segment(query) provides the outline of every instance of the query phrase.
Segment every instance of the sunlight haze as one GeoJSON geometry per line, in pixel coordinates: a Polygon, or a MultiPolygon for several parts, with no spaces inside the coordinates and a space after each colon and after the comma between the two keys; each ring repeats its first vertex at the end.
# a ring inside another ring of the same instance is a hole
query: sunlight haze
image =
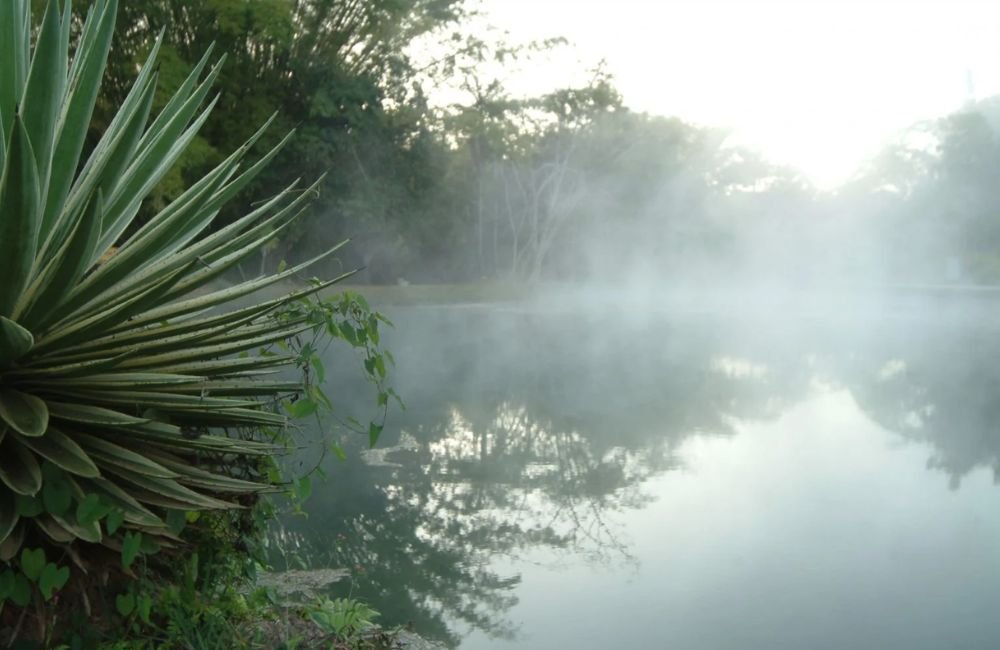
{"type": "Polygon", "coordinates": [[[617,2],[550,0],[485,0],[482,6],[488,21],[520,41],[562,35],[576,44],[575,53],[525,71],[511,81],[511,88],[536,88],[563,84],[570,70],[591,67],[603,59],[630,109],[674,116],[702,125],[732,128],[732,143],[755,147],[773,161],[799,167],[819,188],[832,188],[844,181],[895,132],[917,121],[937,117],[961,107],[965,101],[1000,92],[1000,4],[969,2],[654,2],[646,0],[621,0],[617,2]]]}

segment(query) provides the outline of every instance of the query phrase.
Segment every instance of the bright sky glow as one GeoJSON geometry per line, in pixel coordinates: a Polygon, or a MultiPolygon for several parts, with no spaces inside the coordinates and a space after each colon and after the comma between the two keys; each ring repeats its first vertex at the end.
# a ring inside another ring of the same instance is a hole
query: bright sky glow
{"type": "Polygon", "coordinates": [[[604,59],[628,105],[635,110],[679,117],[698,124],[733,128],[733,142],[755,147],[774,161],[799,167],[819,188],[835,188],[897,131],[918,120],[936,117],[961,107],[966,100],[1000,93],[1000,2],[944,1],[744,0],[482,0],[487,20],[519,41],[562,35],[577,44],[576,51],[528,68],[510,81],[511,89],[544,90],[568,84],[576,71],[604,59]]]}

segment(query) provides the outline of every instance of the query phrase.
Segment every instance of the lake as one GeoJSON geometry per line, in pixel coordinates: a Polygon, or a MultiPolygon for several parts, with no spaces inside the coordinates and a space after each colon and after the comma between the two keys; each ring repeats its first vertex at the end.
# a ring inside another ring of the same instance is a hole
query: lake
{"type": "MultiPolygon", "coordinates": [[[[285,519],[284,564],[351,568],[352,578],[334,591],[366,600],[382,613],[382,624],[408,624],[427,637],[464,650],[523,648],[818,649],[1000,648],[1000,367],[1000,300],[989,294],[911,290],[834,301],[823,295],[742,298],[738,295],[623,299],[610,294],[518,304],[415,306],[384,310],[397,326],[384,336],[398,363],[391,380],[407,407],[391,411],[379,447],[370,452],[356,435],[343,463],[329,453],[321,463],[329,479],[315,485],[308,516],[285,519]]],[[[371,417],[374,394],[357,376],[358,359],[334,350],[327,362],[334,400],[360,418],[371,417]]],[[[295,459],[305,468],[319,456],[314,446],[295,459]]]]}

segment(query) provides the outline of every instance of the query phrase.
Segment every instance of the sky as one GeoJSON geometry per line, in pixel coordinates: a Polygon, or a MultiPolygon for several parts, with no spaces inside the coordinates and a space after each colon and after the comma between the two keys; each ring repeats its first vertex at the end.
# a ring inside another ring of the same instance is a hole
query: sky
{"type": "Polygon", "coordinates": [[[731,129],[731,143],[755,147],[772,161],[797,167],[820,188],[832,189],[847,179],[868,156],[908,125],[957,110],[971,99],[1000,94],[1000,2],[947,1],[773,0],[482,0],[483,20],[508,33],[515,42],[563,35],[575,44],[558,54],[511,73],[506,83],[514,93],[543,92],[584,77],[580,74],[603,59],[630,109],[677,117],[696,124],[731,129]]]}

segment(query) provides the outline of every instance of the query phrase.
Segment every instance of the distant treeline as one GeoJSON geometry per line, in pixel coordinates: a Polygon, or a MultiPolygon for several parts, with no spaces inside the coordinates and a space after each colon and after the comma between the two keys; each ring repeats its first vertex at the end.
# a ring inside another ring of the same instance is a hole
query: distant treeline
{"type": "Polygon", "coordinates": [[[299,177],[310,181],[327,172],[313,215],[296,231],[282,235],[258,262],[268,268],[284,258],[299,258],[348,237],[355,242],[341,261],[344,267],[365,267],[360,279],[371,282],[432,282],[488,279],[686,282],[964,282],[1000,280],[1000,222],[997,218],[1000,104],[987,101],[948,118],[914,126],[837,192],[818,192],[796,171],[772,164],[755,152],[726,145],[726,132],[630,111],[605,72],[595,70],[588,84],[516,100],[487,71],[499,61],[531,55],[559,41],[522,49],[460,33],[472,16],[461,0],[131,0],[121,5],[117,40],[103,92],[101,114],[110,120],[160,29],[166,32],[161,70],[162,103],[212,44],[226,59],[219,83],[219,107],[206,122],[196,145],[155,193],[151,214],[239,145],[273,112],[279,114],[261,150],[294,128],[298,134],[240,201],[217,218],[220,226],[299,177]],[[447,107],[433,106],[427,97],[439,82],[461,89],[462,100],[447,107]],[[415,63],[409,52],[416,39],[433,42],[441,54],[431,62],[415,63]]]}

